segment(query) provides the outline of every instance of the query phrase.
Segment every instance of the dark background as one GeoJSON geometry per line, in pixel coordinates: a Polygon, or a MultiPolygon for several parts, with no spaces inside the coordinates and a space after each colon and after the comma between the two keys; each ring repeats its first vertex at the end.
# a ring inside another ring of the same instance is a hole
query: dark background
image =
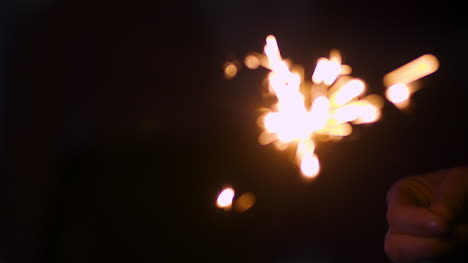
{"type": "Polygon", "coordinates": [[[447,1],[346,2],[293,0],[287,1],[42,1],[10,1],[1,3],[2,30],[0,59],[2,168],[0,180],[0,262],[146,262],[218,261],[231,262],[388,262],[383,250],[383,238],[386,230],[385,213],[385,194],[392,183],[402,177],[467,164],[466,113],[466,59],[467,35],[464,9],[447,1]],[[414,95],[411,107],[403,113],[387,102],[380,123],[355,127],[353,135],[337,143],[320,143],[317,150],[322,166],[322,174],[313,182],[304,181],[298,173],[289,153],[258,145],[257,109],[262,106],[261,83],[266,71],[242,69],[233,81],[223,79],[223,64],[230,60],[241,60],[248,51],[261,51],[267,34],[276,35],[283,55],[311,71],[318,57],[327,56],[331,48],[339,48],[345,63],[353,66],[353,75],[366,79],[370,93],[383,94],[382,76],[391,70],[423,54],[432,53],[440,59],[440,70],[419,82],[423,88],[414,95]],[[239,192],[254,192],[257,198],[255,206],[245,213],[226,212],[215,207],[216,194],[228,183],[239,192]]]}

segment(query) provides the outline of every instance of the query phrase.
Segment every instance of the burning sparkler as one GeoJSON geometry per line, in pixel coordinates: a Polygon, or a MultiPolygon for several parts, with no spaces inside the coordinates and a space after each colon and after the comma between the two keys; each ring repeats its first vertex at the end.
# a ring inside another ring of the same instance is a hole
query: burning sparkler
{"type": "MultiPolygon", "coordinates": [[[[292,146],[296,147],[296,159],[302,175],[308,178],[315,178],[320,172],[320,162],[315,152],[316,140],[325,139],[339,139],[352,133],[352,124],[371,123],[377,121],[380,117],[384,101],[379,95],[374,94],[365,96],[366,86],[365,81],[349,76],[353,69],[348,65],[343,65],[339,51],[332,50],[329,58],[319,58],[310,81],[304,78],[304,68],[282,58],[275,37],[271,35],[266,38],[264,54],[252,53],[246,56],[244,62],[245,66],[250,69],[255,69],[261,66],[270,70],[267,77],[268,87],[268,94],[276,98],[275,103],[267,108],[265,113],[260,116],[258,120],[264,130],[259,136],[259,143],[263,145],[274,144],[280,151],[292,146]]],[[[419,79],[437,71],[439,63],[435,56],[426,54],[400,67],[384,76],[384,84],[387,88],[385,94],[387,99],[400,109],[406,107],[412,94],[416,89],[413,83],[419,79]]],[[[227,188],[218,195],[217,206],[229,211],[233,202],[234,192],[233,188],[227,188]]],[[[250,208],[255,202],[255,195],[248,193],[238,198],[236,206],[237,211],[244,211],[250,208]]],[[[224,65],[225,78],[232,79],[238,72],[238,66],[231,62],[224,65]]]]}
{"type": "Polygon", "coordinates": [[[349,135],[352,131],[351,123],[357,124],[374,122],[380,117],[381,100],[376,95],[362,98],[366,88],[365,83],[360,79],[350,77],[351,66],[341,64],[341,57],[337,50],[332,51],[329,58],[320,58],[312,75],[312,82],[304,80],[303,75],[298,72],[294,72],[281,56],[275,37],[268,35],[264,49],[265,56],[260,56],[261,65],[272,71],[268,74],[269,93],[277,98],[277,102],[268,109],[267,113],[260,117],[260,123],[265,129],[258,139],[261,144],[273,143],[280,149],[284,149],[290,145],[295,145],[298,164],[303,175],[309,178],[313,178],[319,174],[320,168],[318,157],[315,153],[315,140],[317,135],[335,138],[349,135]]]}
{"type": "MultiPolygon", "coordinates": [[[[315,151],[316,142],[317,138],[339,139],[352,133],[352,124],[372,123],[379,119],[384,101],[380,96],[374,94],[365,96],[366,86],[365,81],[349,76],[352,70],[350,66],[342,64],[341,57],[338,51],[333,50],[328,58],[319,58],[310,81],[304,78],[303,69],[290,63],[282,58],[275,37],[271,35],[266,38],[266,44],[264,48],[264,55],[253,53],[247,56],[244,62],[247,67],[253,69],[262,66],[270,70],[267,78],[268,82],[268,93],[276,98],[276,102],[267,109],[265,114],[259,116],[259,123],[264,129],[259,138],[259,143],[263,145],[273,143],[279,150],[283,150],[290,146],[296,146],[296,158],[302,174],[308,178],[315,178],[320,173],[320,163],[315,151]]],[[[425,55],[386,75],[383,81],[387,87],[386,97],[397,106],[405,105],[413,91],[408,84],[436,71],[438,67],[438,60],[432,55],[425,55]]]]}

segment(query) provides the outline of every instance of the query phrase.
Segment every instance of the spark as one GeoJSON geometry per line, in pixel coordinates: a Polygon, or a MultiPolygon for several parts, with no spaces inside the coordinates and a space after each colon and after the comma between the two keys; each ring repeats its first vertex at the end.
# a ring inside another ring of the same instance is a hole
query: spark
{"type": "Polygon", "coordinates": [[[439,68],[439,64],[438,60],[434,55],[430,54],[425,55],[421,56],[410,62],[396,69],[389,73],[384,76],[384,83],[387,87],[397,83],[407,84],[433,73],[439,68]]]}
{"type": "Polygon", "coordinates": [[[223,208],[227,210],[228,210],[231,208],[233,200],[235,193],[234,189],[230,187],[227,187],[223,189],[218,196],[217,201],[216,203],[218,208],[223,208]]]}
{"type": "Polygon", "coordinates": [[[231,62],[227,63],[226,63],[224,67],[224,75],[226,79],[232,79],[237,75],[238,71],[238,67],[235,63],[231,62]]]}
{"type": "Polygon", "coordinates": [[[261,62],[257,55],[253,55],[255,54],[250,54],[245,57],[244,62],[245,66],[250,69],[257,69],[261,64],[261,62]]]}
{"type": "Polygon", "coordinates": [[[439,61],[433,54],[425,54],[385,75],[383,79],[384,84],[387,88],[386,93],[386,98],[396,106],[401,109],[407,107],[409,104],[409,100],[412,94],[416,91],[415,88],[409,85],[410,84],[420,79],[437,71],[439,67],[439,61]]]}
{"type": "Polygon", "coordinates": [[[411,89],[405,84],[401,83],[397,83],[392,85],[387,88],[386,93],[386,98],[391,102],[398,106],[399,105],[405,105],[411,95],[411,89]]]}
{"type": "Polygon", "coordinates": [[[317,155],[310,152],[309,152],[302,156],[301,165],[301,170],[304,176],[310,178],[317,176],[320,170],[320,166],[317,155]]]}

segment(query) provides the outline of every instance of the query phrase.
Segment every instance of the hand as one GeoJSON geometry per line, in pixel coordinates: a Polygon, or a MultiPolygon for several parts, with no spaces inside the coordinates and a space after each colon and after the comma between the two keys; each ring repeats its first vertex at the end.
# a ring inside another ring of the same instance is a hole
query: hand
{"type": "Polygon", "coordinates": [[[391,260],[395,262],[416,262],[422,260],[433,260],[455,251],[465,243],[468,239],[468,166],[419,176],[413,176],[402,179],[392,186],[387,195],[387,219],[389,228],[385,238],[385,251],[391,260]]]}

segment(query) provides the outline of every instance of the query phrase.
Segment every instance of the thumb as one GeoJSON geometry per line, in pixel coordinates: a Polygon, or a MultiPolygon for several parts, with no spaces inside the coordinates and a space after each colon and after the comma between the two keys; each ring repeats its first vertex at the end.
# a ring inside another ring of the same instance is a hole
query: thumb
{"type": "Polygon", "coordinates": [[[440,184],[435,190],[434,200],[431,204],[431,210],[445,219],[449,223],[454,223],[458,216],[464,212],[463,210],[467,208],[468,178],[468,167],[460,167],[449,170],[440,184]]]}

